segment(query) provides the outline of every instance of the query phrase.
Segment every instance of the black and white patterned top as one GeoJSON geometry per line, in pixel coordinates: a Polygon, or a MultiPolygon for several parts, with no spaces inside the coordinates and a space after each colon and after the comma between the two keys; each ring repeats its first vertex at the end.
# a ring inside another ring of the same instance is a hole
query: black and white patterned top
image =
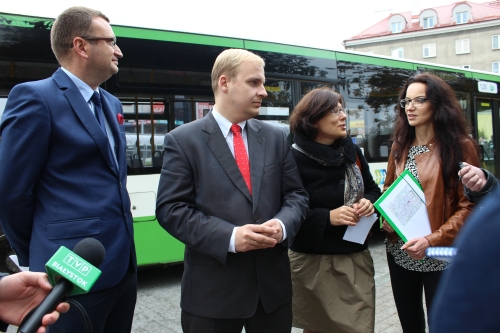
{"type": "MultiPolygon", "coordinates": [[[[389,253],[393,255],[396,263],[403,268],[414,271],[424,272],[441,271],[449,267],[449,263],[433,258],[426,257],[422,260],[415,260],[410,257],[407,252],[400,249],[404,244],[402,239],[398,237],[398,240],[396,244],[386,240],[386,248],[389,253]]],[[[415,156],[419,154],[429,152],[429,149],[424,145],[420,146],[411,146],[409,150],[408,157],[405,165],[405,169],[409,170],[415,178],[420,181],[415,160],[415,156]]]]}

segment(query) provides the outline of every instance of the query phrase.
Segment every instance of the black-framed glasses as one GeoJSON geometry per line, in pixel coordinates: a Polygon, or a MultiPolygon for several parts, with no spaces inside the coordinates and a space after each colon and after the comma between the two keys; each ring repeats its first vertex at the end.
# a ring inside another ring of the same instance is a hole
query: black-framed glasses
{"type": "Polygon", "coordinates": [[[341,111],[342,112],[345,114],[346,114],[346,110],[343,108],[335,108],[330,111],[335,115],[339,115],[341,111]]]}
{"type": "Polygon", "coordinates": [[[422,107],[424,102],[428,100],[428,98],[422,97],[417,97],[413,99],[406,99],[400,100],[400,106],[403,108],[408,108],[410,103],[416,108],[422,107]]]}
{"type": "MultiPolygon", "coordinates": [[[[88,41],[96,41],[103,40],[107,42],[108,42],[109,45],[114,48],[116,46],[117,42],[117,41],[116,37],[79,37],[81,38],[88,41]]],[[[74,47],[73,46],[73,44],[71,44],[70,48],[74,47]]]]}

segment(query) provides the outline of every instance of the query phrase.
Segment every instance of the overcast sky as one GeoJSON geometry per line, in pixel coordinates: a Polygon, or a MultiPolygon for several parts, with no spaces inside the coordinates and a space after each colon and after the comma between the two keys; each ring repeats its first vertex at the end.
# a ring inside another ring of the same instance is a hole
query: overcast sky
{"type": "MultiPolygon", "coordinates": [[[[417,15],[421,9],[451,4],[453,0],[332,0],[310,0],[306,1],[278,0],[137,0],[112,1],[94,0],[77,1],[73,0],[1,0],[0,12],[54,18],[66,8],[77,5],[82,5],[100,10],[110,18],[112,24],[146,27],[168,30],[194,32],[212,35],[234,37],[329,49],[343,50],[342,41],[358,34],[393,13],[408,11],[414,11],[417,15]]],[[[475,3],[489,2],[491,0],[476,0],[475,3]]]]}

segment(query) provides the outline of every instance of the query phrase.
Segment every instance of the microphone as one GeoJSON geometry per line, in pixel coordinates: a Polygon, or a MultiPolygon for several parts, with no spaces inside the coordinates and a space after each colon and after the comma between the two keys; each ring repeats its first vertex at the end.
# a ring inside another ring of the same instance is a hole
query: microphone
{"type": "Polygon", "coordinates": [[[62,302],[67,295],[75,295],[87,293],[91,288],[102,272],[97,267],[104,261],[105,250],[102,244],[98,240],[91,238],[86,238],[77,243],[72,251],[62,246],[45,265],[48,276],[51,283],[54,287],[44,300],[25,317],[18,330],[18,333],[35,333],[41,325],[43,316],[54,311],[58,304],[62,302]]]}

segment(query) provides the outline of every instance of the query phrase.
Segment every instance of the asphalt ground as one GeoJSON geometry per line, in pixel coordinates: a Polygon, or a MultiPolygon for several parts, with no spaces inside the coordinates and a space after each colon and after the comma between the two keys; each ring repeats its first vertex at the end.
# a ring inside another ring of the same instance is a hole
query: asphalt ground
{"type": "MultiPolygon", "coordinates": [[[[142,269],[138,271],[138,298],[134,316],[132,332],[151,333],[182,333],[180,318],[180,293],[183,270],[183,264],[177,264],[166,267],[157,267],[142,269]]],[[[374,260],[376,293],[376,314],[375,333],[401,333],[402,331],[394,304],[387,264],[385,246],[383,242],[384,237],[382,233],[369,238],[369,249],[374,260]]],[[[291,333],[301,333],[302,329],[292,328],[291,333]]],[[[11,326],[7,332],[16,333],[16,327],[11,326]]]]}
{"type": "MultiPolygon", "coordinates": [[[[134,317],[133,332],[153,332],[182,333],[180,321],[180,287],[183,271],[183,264],[173,265],[166,268],[156,268],[140,270],[138,274],[139,278],[139,287],[138,300],[134,317]]],[[[369,238],[369,249],[374,260],[376,292],[376,320],[375,333],[398,333],[402,332],[394,303],[387,264],[383,232],[369,238]]],[[[291,332],[296,333],[302,332],[302,329],[293,328],[291,332]]]]}

